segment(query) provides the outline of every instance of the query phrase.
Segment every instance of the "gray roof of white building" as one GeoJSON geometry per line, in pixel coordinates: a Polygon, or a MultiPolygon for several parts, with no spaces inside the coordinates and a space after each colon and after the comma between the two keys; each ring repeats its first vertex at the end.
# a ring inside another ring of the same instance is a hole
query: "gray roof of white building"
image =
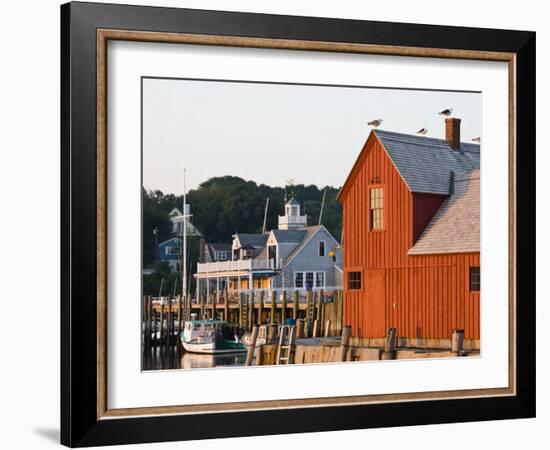
{"type": "Polygon", "coordinates": [[[307,229],[293,230],[288,230],[274,229],[272,231],[274,236],[276,240],[279,244],[284,243],[301,243],[305,237],[307,233],[307,229]]]}
{"type": "Polygon", "coordinates": [[[263,247],[266,243],[268,238],[268,234],[263,234],[241,233],[237,233],[235,236],[237,237],[242,247],[243,245],[249,244],[255,247],[263,247]]]}
{"type": "Polygon", "coordinates": [[[480,170],[476,169],[471,171],[454,173],[453,191],[439,209],[415,244],[409,251],[409,255],[480,252],[480,170]]]}
{"type": "Polygon", "coordinates": [[[448,195],[450,192],[451,172],[467,171],[480,168],[480,148],[479,144],[461,143],[459,149],[453,150],[444,139],[439,139],[380,130],[375,130],[374,132],[383,145],[396,168],[409,188],[411,192],[427,193],[448,195]]]}
{"type": "Polygon", "coordinates": [[[232,249],[232,244],[230,243],[207,243],[207,245],[211,247],[213,250],[220,251],[231,251],[232,249]]]}

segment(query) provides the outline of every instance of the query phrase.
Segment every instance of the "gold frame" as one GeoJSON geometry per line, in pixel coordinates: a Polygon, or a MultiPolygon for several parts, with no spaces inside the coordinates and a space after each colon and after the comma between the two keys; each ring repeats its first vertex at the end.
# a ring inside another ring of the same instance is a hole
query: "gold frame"
{"type": "Polygon", "coordinates": [[[313,407],[354,405],[358,404],[482,397],[511,396],[516,394],[515,366],[516,362],[516,298],[515,294],[516,278],[516,244],[515,225],[516,217],[515,138],[516,116],[516,57],[515,53],[362,44],[237,37],[229,36],[168,33],[106,29],[97,29],[97,312],[97,420],[142,416],[209,413],[313,407]],[[108,40],[172,43],[312,51],[371,54],[398,56],[483,60],[507,62],[509,75],[509,269],[509,387],[503,388],[438,391],[414,393],[370,395],[224,403],[114,409],[109,409],[107,403],[107,294],[106,290],[107,270],[107,141],[107,44],[108,40]]]}

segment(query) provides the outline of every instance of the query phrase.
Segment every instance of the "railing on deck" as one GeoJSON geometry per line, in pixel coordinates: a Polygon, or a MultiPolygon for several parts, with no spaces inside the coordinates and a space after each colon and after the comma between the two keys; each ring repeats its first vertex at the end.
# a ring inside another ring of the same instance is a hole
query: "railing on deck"
{"type": "Polygon", "coordinates": [[[271,259],[249,259],[247,260],[225,261],[206,263],[198,263],[197,268],[197,274],[205,273],[226,272],[248,271],[261,270],[277,270],[281,264],[276,264],[275,260],[271,259]]]}
{"type": "MultiPolygon", "coordinates": [[[[276,304],[282,303],[283,293],[286,292],[286,302],[292,302],[296,292],[298,293],[299,303],[307,303],[307,290],[304,288],[289,288],[267,288],[263,289],[257,288],[251,290],[247,289],[243,289],[239,291],[232,291],[228,293],[221,291],[219,297],[215,291],[211,291],[208,298],[204,295],[205,304],[212,304],[213,301],[219,304],[223,304],[226,293],[230,304],[238,304],[240,294],[247,296],[254,293],[254,303],[259,304],[262,292],[263,293],[264,305],[271,305],[273,292],[275,295],[276,304]]],[[[333,301],[334,297],[342,287],[330,286],[325,287],[320,287],[312,288],[311,290],[315,296],[322,294],[322,302],[329,303],[333,301]]],[[[193,297],[192,304],[200,304],[200,299],[193,297]]]]}

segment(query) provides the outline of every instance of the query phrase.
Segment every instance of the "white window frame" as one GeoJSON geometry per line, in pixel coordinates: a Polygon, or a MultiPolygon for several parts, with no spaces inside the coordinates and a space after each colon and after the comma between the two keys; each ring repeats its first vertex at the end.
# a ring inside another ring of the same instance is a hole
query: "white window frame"
{"type": "Polygon", "coordinates": [[[315,287],[318,288],[325,288],[326,286],[326,272],[324,271],[316,271],[314,281],[315,279],[315,287]],[[322,286],[317,285],[317,278],[318,274],[322,274],[323,276],[323,281],[322,286]]]}
{"type": "Polygon", "coordinates": [[[305,277],[304,272],[298,271],[299,272],[294,272],[294,287],[299,289],[303,289],[305,286],[305,277]],[[302,286],[297,286],[297,276],[300,274],[302,277],[302,286]]]}
{"type": "Polygon", "coordinates": [[[167,246],[165,249],[165,255],[170,256],[180,256],[180,254],[181,250],[178,250],[178,252],[172,252],[172,249],[180,249],[180,247],[174,246],[167,246]]]}
{"type": "Polygon", "coordinates": [[[313,283],[312,288],[322,288],[326,287],[326,272],[324,271],[296,271],[292,273],[294,274],[294,287],[298,289],[305,289],[307,275],[305,274],[309,273],[313,273],[313,283]],[[324,274],[323,275],[323,286],[317,285],[317,274],[319,274],[320,273],[324,274]],[[300,287],[296,285],[296,279],[298,274],[301,274],[302,278],[302,286],[300,287]]]}
{"type": "Polygon", "coordinates": [[[227,258],[227,251],[223,251],[223,250],[221,251],[217,251],[216,254],[216,259],[218,260],[222,260],[220,259],[226,260],[227,258]]]}

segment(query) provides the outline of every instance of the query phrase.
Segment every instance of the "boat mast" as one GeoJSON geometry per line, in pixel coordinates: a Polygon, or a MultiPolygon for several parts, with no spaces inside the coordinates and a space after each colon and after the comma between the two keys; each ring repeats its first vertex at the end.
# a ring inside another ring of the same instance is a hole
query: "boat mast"
{"type": "Polygon", "coordinates": [[[266,230],[266,225],[268,209],[269,201],[269,197],[267,197],[266,204],[265,208],[264,215],[263,225],[262,234],[265,234],[266,230]]]}
{"type": "Polygon", "coordinates": [[[320,211],[319,220],[319,225],[321,225],[322,220],[322,216],[325,202],[326,192],[326,186],[323,193],[323,195],[322,202],[320,211]]]}
{"type": "Polygon", "coordinates": [[[182,243],[183,241],[182,256],[182,296],[187,305],[187,246],[187,225],[186,202],[186,169],[184,169],[183,174],[183,182],[184,186],[183,199],[183,215],[182,213],[183,223],[182,232],[183,236],[182,243]]]}

